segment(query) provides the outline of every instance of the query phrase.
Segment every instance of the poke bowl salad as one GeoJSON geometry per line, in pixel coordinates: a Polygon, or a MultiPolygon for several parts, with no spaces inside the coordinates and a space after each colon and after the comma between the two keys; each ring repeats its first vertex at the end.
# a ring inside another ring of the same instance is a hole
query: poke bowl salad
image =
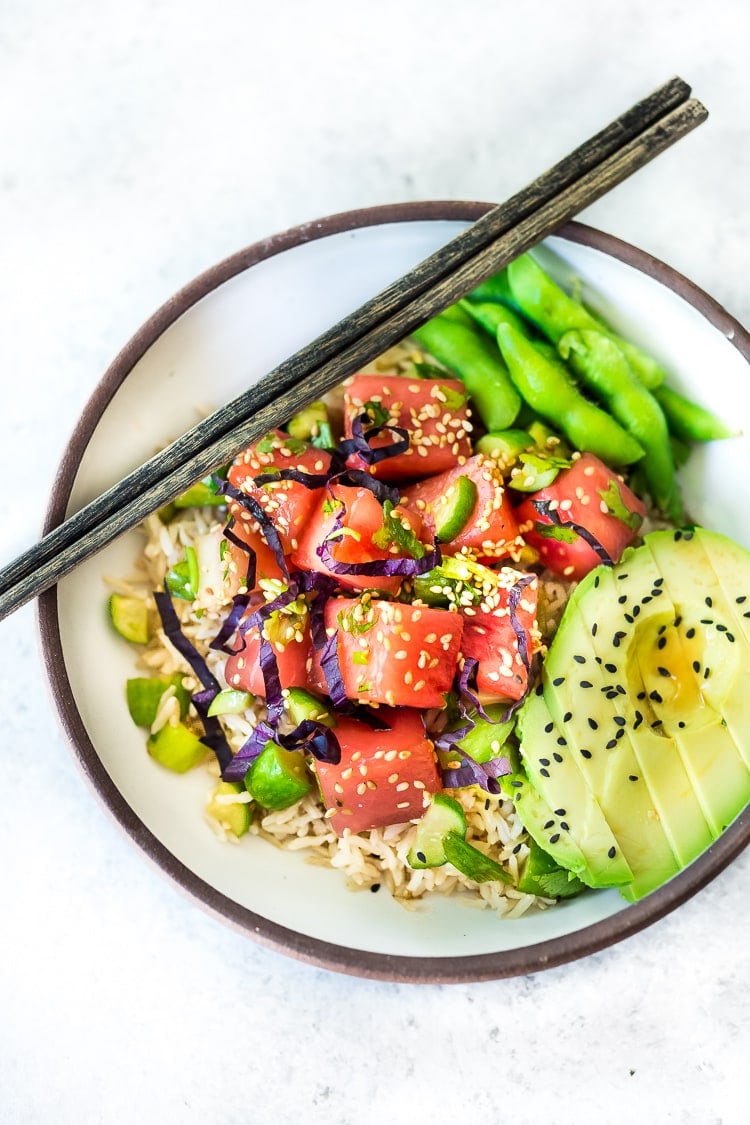
{"type": "Polygon", "coordinates": [[[406,906],[452,894],[511,919],[610,887],[631,903],[659,888],[705,851],[750,801],[750,552],[686,511],[677,476],[704,443],[734,441],[732,425],[678,392],[656,360],[587,308],[572,276],[564,286],[552,279],[535,252],[522,257],[453,306],[145,521],[136,570],[110,580],[109,611],[113,628],[136,649],[137,671],[121,687],[155,769],[203,775],[205,797],[194,810],[227,846],[242,849],[253,836],[337,871],[347,886],[389,894],[406,906]]]}

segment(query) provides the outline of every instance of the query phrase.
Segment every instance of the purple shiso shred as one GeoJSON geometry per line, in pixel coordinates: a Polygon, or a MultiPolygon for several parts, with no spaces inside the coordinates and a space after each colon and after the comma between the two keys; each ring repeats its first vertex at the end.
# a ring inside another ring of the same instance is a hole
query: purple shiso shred
{"type": "Polygon", "coordinates": [[[193,702],[204,726],[204,734],[201,739],[215,754],[222,770],[226,769],[232,760],[233,754],[224,734],[221,724],[215,716],[208,716],[207,712],[211,701],[220,689],[219,683],[211,672],[204,658],[195,648],[183,632],[169,593],[165,590],[154,593],[155,600],[165,634],[174,647],[186,660],[202,684],[204,690],[193,695],[193,702]]]}
{"type": "Polygon", "coordinates": [[[494,758],[484,763],[478,763],[462,749],[454,751],[460,760],[460,764],[454,768],[446,767],[442,769],[442,775],[443,785],[447,788],[459,788],[474,785],[478,785],[487,792],[496,795],[502,791],[496,778],[511,773],[510,761],[505,757],[494,758]]]}
{"type": "Polygon", "coordinates": [[[255,498],[235,487],[230,481],[215,476],[215,484],[217,491],[233,500],[246,510],[258,524],[262,534],[274,554],[275,559],[283,575],[288,579],[289,573],[287,562],[278,532],[273,522],[255,498]]]}
{"type": "Polygon", "coordinates": [[[519,621],[517,610],[524,589],[535,580],[535,575],[526,575],[517,582],[512,588],[509,595],[508,604],[509,616],[517,641],[519,653],[525,668],[529,671],[531,662],[529,654],[527,632],[519,621]]]}
{"type": "Polygon", "coordinates": [[[602,563],[607,566],[613,566],[614,562],[606,549],[588,529],[572,521],[562,520],[557,510],[550,507],[551,502],[542,500],[532,500],[533,506],[539,514],[548,517],[551,523],[557,526],[571,529],[590,546],[602,563]]]}
{"type": "Polygon", "coordinates": [[[441,556],[437,545],[420,559],[392,556],[386,559],[360,563],[344,563],[335,559],[330,547],[343,537],[343,523],[347,509],[342,505],[335,517],[333,526],[323,542],[316,548],[316,552],[326,567],[336,574],[387,577],[397,576],[412,577],[426,572],[439,565],[441,556]]]}

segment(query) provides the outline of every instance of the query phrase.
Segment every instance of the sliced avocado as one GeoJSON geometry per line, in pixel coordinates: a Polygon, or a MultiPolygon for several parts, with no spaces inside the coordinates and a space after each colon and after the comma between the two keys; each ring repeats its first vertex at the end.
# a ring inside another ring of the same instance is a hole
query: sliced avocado
{"type": "Polygon", "coordinates": [[[518,732],[525,775],[539,800],[532,804],[526,792],[519,806],[519,814],[523,824],[545,849],[591,887],[620,886],[631,882],[634,874],[605,817],[594,793],[574,760],[576,754],[554,721],[543,695],[534,690],[518,713],[518,732]],[[569,854],[565,841],[569,836],[571,843],[569,854]]]}
{"type": "Polygon", "coordinates": [[[750,800],[748,748],[750,741],[750,706],[744,699],[750,662],[750,618],[744,618],[745,590],[750,590],[750,554],[722,537],[698,530],[650,533],[641,547],[628,550],[615,568],[598,568],[575,588],[545,662],[542,688],[553,719],[562,727],[570,754],[602,810],[634,873],[633,883],[622,893],[636,899],[662,883],[701,852],[750,800]]]}
{"type": "MultiPolygon", "coordinates": [[[[522,768],[519,764],[512,773],[504,775],[498,779],[503,794],[514,802],[519,817],[530,838],[557,865],[568,871],[571,877],[587,885],[591,885],[587,859],[573,838],[570,831],[560,831],[557,816],[530,782],[522,768]],[[550,841],[554,835],[555,842],[550,841]]],[[[623,860],[621,882],[626,883],[632,881],[632,873],[623,860]]]]}

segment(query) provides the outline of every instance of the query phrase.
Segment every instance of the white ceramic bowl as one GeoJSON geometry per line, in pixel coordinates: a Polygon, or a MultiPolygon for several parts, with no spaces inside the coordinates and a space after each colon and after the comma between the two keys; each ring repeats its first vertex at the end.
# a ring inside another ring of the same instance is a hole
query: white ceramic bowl
{"type": "MultiPolygon", "coordinates": [[[[133,651],[114,634],[107,619],[105,575],[129,573],[138,548],[138,536],[132,532],[86,563],[40,599],[39,619],[47,670],[64,728],[93,788],[139,848],[204,906],[266,945],[331,969],[392,980],[441,981],[490,979],[533,971],[579,957],[619,940],[659,918],[694,894],[742,850],[750,838],[750,809],[703,856],[665,886],[635,905],[626,905],[615,891],[591,893],[511,922],[438,896],[410,911],[385,894],[351,893],[339,872],[308,865],[301,854],[281,852],[258,838],[246,838],[235,848],[219,842],[204,821],[205,774],[172,775],[151,761],[126,709],[123,684],[133,672],[133,651]]],[[[488,208],[481,204],[428,202],[344,214],[301,227],[243,250],[196,279],[153,316],[118,356],[87,405],[61,465],[47,519],[47,531],[196,421],[200,411],[219,406],[460,231],[488,208]]],[[[748,377],[750,338],[714,301],[668,267],[619,240],[572,223],[542,247],[544,262],[552,273],[573,271],[583,282],[585,299],[623,332],[656,355],[671,374],[671,383],[705,405],[726,405],[731,422],[750,434],[747,399],[735,393],[748,377]]],[[[695,519],[750,545],[750,514],[737,504],[732,483],[743,479],[750,459],[747,436],[698,449],[681,476],[687,504],[695,519]]]]}

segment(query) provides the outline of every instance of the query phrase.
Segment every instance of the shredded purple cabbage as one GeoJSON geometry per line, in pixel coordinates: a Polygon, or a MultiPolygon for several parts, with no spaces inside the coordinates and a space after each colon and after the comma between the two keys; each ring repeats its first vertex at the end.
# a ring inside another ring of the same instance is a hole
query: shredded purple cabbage
{"type": "Polygon", "coordinates": [[[226,538],[243,552],[248,555],[248,563],[244,580],[245,585],[249,591],[255,587],[257,574],[257,562],[256,553],[252,547],[235,534],[233,529],[236,522],[234,516],[230,516],[229,520],[223,531],[224,538],[226,538]]]}
{"type": "Polygon", "coordinates": [[[276,739],[276,731],[263,721],[259,721],[250,736],[228,764],[223,767],[222,778],[227,781],[240,782],[244,780],[245,776],[268,742],[276,739]]]}
{"type": "Polygon", "coordinates": [[[269,724],[275,729],[283,713],[283,698],[278,663],[271,643],[265,636],[261,627],[260,636],[259,661],[264,683],[269,724]]]}
{"type": "Polygon", "coordinates": [[[215,716],[208,716],[207,712],[210,702],[220,689],[219,683],[210,670],[204,658],[197,650],[183,632],[170,596],[165,587],[165,591],[156,591],[154,597],[166,637],[188,663],[203,686],[204,690],[193,695],[193,702],[204,727],[204,734],[200,740],[214,752],[221,768],[225,769],[232,759],[232,751],[226,739],[221,724],[215,716]]]}
{"type": "Polygon", "coordinates": [[[372,465],[405,453],[409,449],[410,437],[406,429],[386,423],[381,425],[369,426],[366,432],[363,425],[370,419],[366,412],[352,419],[352,437],[340,442],[340,447],[345,457],[356,453],[366,464],[372,465]],[[388,445],[372,448],[370,443],[373,439],[381,434],[385,430],[399,435],[397,440],[388,445]]]}
{"type": "Polygon", "coordinates": [[[602,563],[610,567],[614,565],[614,561],[599,540],[584,526],[569,520],[562,520],[557,509],[550,506],[552,502],[543,500],[532,500],[532,504],[539,514],[547,517],[553,525],[571,529],[592,548],[602,563]]]}
{"type": "Polygon", "coordinates": [[[346,695],[337,653],[338,635],[338,630],[327,638],[323,647],[321,657],[321,664],[331,700],[335,707],[342,709],[348,709],[353,706],[346,695]]]}

